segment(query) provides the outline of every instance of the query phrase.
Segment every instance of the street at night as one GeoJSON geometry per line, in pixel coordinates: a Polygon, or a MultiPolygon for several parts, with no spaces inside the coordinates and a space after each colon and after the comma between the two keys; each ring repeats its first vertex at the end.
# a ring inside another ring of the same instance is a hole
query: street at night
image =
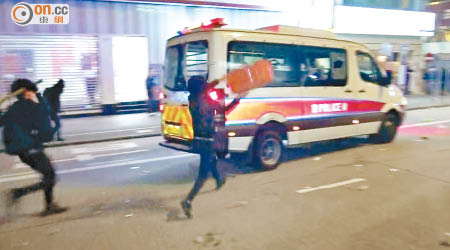
{"type": "Polygon", "coordinates": [[[182,0],[51,0],[37,1],[0,0],[0,250],[360,250],[450,250],[450,0],[182,0]]]}
{"type": "MultiPolygon", "coordinates": [[[[363,137],[316,143],[287,151],[286,162],[273,171],[257,171],[243,163],[239,155],[220,163],[220,168],[228,174],[226,186],[216,193],[210,182],[194,204],[194,221],[185,220],[178,206],[180,200],[188,190],[198,167],[198,156],[159,147],[160,137],[51,148],[47,150],[55,165],[60,178],[56,189],[57,201],[70,206],[71,210],[65,214],[42,219],[37,215],[41,209],[41,195],[33,195],[21,201],[19,213],[14,221],[1,227],[0,240],[3,249],[45,249],[47,244],[42,238],[51,238],[53,248],[62,248],[70,243],[70,249],[127,249],[160,248],[207,249],[212,246],[221,249],[271,249],[276,248],[335,249],[441,249],[449,245],[449,195],[450,171],[448,167],[450,138],[450,107],[410,111],[394,142],[390,144],[372,145],[363,137]]],[[[1,161],[11,163],[1,170],[0,180],[3,190],[35,180],[35,175],[13,158],[3,155],[1,161]]]]}

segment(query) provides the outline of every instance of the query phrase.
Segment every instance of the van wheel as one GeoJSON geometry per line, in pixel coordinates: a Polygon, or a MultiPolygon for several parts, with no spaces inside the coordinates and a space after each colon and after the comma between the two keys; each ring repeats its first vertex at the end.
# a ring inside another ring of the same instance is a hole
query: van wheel
{"type": "Polygon", "coordinates": [[[369,140],[373,143],[381,144],[382,143],[388,143],[392,142],[396,135],[397,129],[399,125],[399,121],[398,116],[392,113],[388,113],[384,118],[382,124],[378,133],[377,134],[373,134],[369,136],[369,140]]]}
{"type": "Polygon", "coordinates": [[[256,164],[256,167],[267,170],[275,169],[281,161],[283,148],[281,140],[280,134],[272,130],[265,130],[258,134],[255,142],[254,153],[254,160],[256,164]]]}

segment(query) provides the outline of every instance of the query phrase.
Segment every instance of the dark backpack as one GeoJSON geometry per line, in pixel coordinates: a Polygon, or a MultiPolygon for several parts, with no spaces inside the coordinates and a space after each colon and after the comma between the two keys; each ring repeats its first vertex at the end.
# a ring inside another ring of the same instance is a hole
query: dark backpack
{"type": "Polygon", "coordinates": [[[38,108],[34,110],[34,112],[28,110],[29,107],[19,102],[14,103],[5,115],[4,119],[3,140],[5,147],[5,152],[12,155],[17,155],[25,152],[35,147],[40,147],[45,142],[51,141],[56,130],[52,127],[50,122],[47,104],[43,98],[38,96],[40,103],[38,108]],[[23,122],[25,121],[23,116],[24,112],[32,116],[28,117],[29,121],[23,122]]]}
{"type": "Polygon", "coordinates": [[[18,155],[27,151],[33,148],[34,142],[33,138],[31,136],[25,129],[21,128],[19,124],[8,122],[5,126],[3,130],[3,140],[5,147],[5,153],[12,155],[18,155]]]}

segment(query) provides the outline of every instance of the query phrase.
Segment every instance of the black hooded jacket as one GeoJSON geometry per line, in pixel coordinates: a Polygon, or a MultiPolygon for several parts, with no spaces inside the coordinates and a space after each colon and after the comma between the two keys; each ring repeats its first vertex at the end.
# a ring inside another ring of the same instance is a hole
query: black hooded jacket
{"type": "Polygon", "coordinates": [[[0,126],[4,126],[3,136],[3,140],[6,148],[6,152],[10,154],[18,154],[34,148],[41,148],[43,143],[51,140],[55,131],[52,127],[50,123],[48,106],[44,98],[42,98],[40,94],[37,94],[39,104],[21,97],[8,109],[5,115],[0,118],[0,126]]]}
{"type": "Polygon", "coordinates": [[[57,113],[61,111],[60,97],[63,91],[64,86],[64,82],[59,82],[53,86],[46,89],[45,88],[44,94],[43,94],[47,101],[48,105],[49,105],[51,110],[50,111],[57,113]]]}

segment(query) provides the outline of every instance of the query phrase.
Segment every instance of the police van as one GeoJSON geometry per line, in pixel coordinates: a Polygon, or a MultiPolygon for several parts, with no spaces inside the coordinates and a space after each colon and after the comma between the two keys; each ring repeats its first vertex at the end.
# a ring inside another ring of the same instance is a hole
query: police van
{"type": "MultiPolygon", "coordinates": [[[[192,119],[189,113],[187,83],[191,76],[200,75],[211,81],[222,77],[232,70],[240,68],[260,60],[269,60],[273,66],[274,79],[272,83],[264,87],[251,90],[240,97],[240,103],[225,113],[229,152],[248,152],[254,165],[267,169],[276,168],[282,158],[283,149],[299,146],[306,143],[368,134],[371,141],[379,143],[389,143],[395,138],[397,127],[401,124],[405,109],[406,101],[399,88],[392,84],[383,69],[378,66],[372,52],[364,45],[354,42],[337,39],[332,32],[277,25],[254,30],[224,29],[219,21],[215,26],[214,19],[209,26],[181,32],[179,36],[168,39],[165,62],[164,85],[161,95],[162,131],[165,141],[162,145],[188,151],[194,140],[201,140],[193,133],[192,119]]],[[[236,97],[227,87],[224,79],[216,88],[225,90],[225,101],[229,102],[236,97]]],[[[211,101],[216,101],[222,97],[214,92],[210,93],[211,101]]]]}

